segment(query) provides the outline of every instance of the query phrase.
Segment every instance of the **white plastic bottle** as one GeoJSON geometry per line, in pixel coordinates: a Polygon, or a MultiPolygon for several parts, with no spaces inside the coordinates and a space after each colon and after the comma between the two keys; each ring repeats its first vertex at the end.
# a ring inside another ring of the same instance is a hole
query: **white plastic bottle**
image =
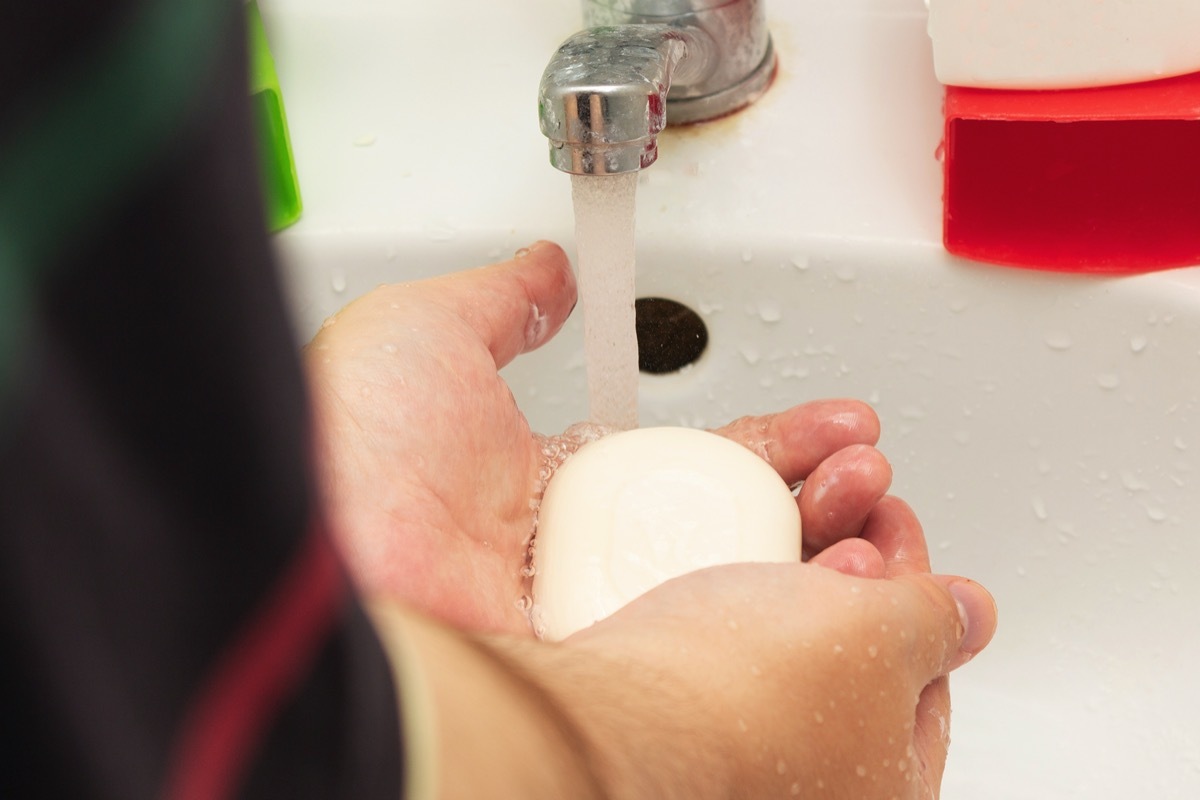
{"type": "Polygon", "coordinates": [[[1065,89],[1134,83],[1200,71],[1200,0],[925,0],[929,10],[929,34],[933,43],[934,65],[938,81],[947,85],[1003,89],[1065,89]]]}

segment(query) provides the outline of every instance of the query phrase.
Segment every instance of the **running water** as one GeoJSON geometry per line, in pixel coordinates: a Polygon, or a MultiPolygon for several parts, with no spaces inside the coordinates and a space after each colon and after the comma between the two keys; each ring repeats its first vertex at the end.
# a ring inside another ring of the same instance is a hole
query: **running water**
{"type": "Polygon", "coordinates": [[[637,172],[627,174],[596,176],[572,176],[572,191],[576,223],[579,292],[583,310],[586,367],[589,392],[589,420],[594,423],[622,430],[638,428],[638,354],[635,327],[635,283],[634,230],[637,172]]]}

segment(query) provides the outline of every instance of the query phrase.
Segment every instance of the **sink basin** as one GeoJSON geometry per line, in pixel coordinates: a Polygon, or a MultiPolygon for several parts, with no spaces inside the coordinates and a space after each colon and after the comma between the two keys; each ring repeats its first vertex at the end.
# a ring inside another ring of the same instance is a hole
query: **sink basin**
{"type": "MultiPolygon", "coordinates": [[[[1001,626],[989,650],[955,677],[954,741],[942,797],[961,800],[1187,798],[1200,796],[1200,693],[1191,671],[1200,660],[1200,334],[1200,269],[1188,269],[1123,279],[1075,277],[975,265],[949,257],[941,247],[940,89],[933,76],[923,0],[775,0],[768,9],[782,71],[761,102],[732,118],[663,134],[659,162],[641,175],[639,193],[638,295],[671,298],[700,313],[710,341],[699,360],[675,374],[641,377],[643,422],[708,426],[823,396],[854,396],[873,402],[885,425],[881,449],[893,460],[896,493],[910,501],[924,521],[937,571],[976,576],[996,594],[1001,626]]],[[[569,180],[549,167],[536,119],[536,85],[550,52],[579,25],[578,3],[568,0],[409,2],[263,0],[286,101],[306,209],[302,221],[276,238],[301,341],[345,302],[380,283],[417,278],[497,260],[536,238],[573,244],[569,180]]],[[[552,344],[510,366],[505,375],[534,428],[553,433],[585,415],[581,324],[575,318],[552,344]]]]}

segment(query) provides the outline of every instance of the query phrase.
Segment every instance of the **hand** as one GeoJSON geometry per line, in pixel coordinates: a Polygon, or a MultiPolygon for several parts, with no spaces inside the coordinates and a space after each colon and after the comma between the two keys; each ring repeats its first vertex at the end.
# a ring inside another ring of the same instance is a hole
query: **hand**
{"type": "MultiPolygon", "coordinates": [[[[322,328],[305,352],[315,405],[317,462],[330,525],[357,581],[366,595],[400,600],[459,629],[532,634],[528,618],[517,602],[529,593],[529,578],[523,574],[542,468],[552,467],[497,371],[513,358],[542,344],[557,332],[575,304],[575,281],[564,253],[554,244],[540,243],[521,256],[497,265],[420,282],[382,287],[349,305],[322,328]]],[[[808,403],[779,414],[741,419],[717,431],[763,455],[789,484],[804,480],[799,499],[807,555],[815,562],[865,576],[882,576],[884,567],[877,550],[856,536],[891,482],[891,468],[873,445],[879,437],[879,422],[869,407],[851,400],[808,403]]],[[[568,452],[580,443],[555,437],[568,452]]]]}
{"type": "Polygon", "coordinates": [[[810,565],[736,565],[710,568],[665,583],[601,622],[568,638],[555,649],[538,649],[494,638],[490,644],[548,690],[591,748],[592,773],[605,784],[601,795],[611,797],[859,797],[922,800],[938,797],[949,744],[950,702],[947,675],[985,647],[996,630],[996,609],[987,592],[967,579],[929,576],[927,548],[917,519],[903,502],[887,497],[872,509],[860,541],[875,549],[883,576],[868,579],[810,565]]]}
{"type": "MultiPolygon", "coordinates": [[[[949,697],[945,674],[985,646],[995,627],[995,610],[987,593],[965,580],[931,577],[921,528],[907,505],[885,495],[892,473],[873,445],[880,430],[871,409],[851,401],[813,402],[776,415],[741,419],[719,431],[764,456],[788,483],[803,482],[799,497],[808,564],[720,566],[672,581],[561,645],[531,643],[528,619],[514,602],[529,590],[523,568],[539,483],[543,442],[530,431],[497,371],[512,358],[543,343],[561,326],[574,302],[574,282],[561,250],[545,243],[505,264],[415,284],[382,288],[348,307],[314,339],[307,353],[317,411],[317,450],[331,523],[366,593],[398,600],[461,629],[521,634],[486,638],[500,660],[478,659],[481,649],[453,645],[451,633],[429,633],[417,620],[409,624],[443,707],[443,759],[447,770],[474,752],[459,745],[477,729],[481,702],[494,695],[463,694],[475,678],[452,679],[464,665],[485,676],[506,658],[514,667],[509,677],[492,675],[498,692],[528,679],[559,706],[551,718],[577,726],[615,796],[791,795],[828,789],[829,796],[935,797],[946,755],[949,697]]],[[[519,702],[502,712],[506,719],[530,707],[519,702]]]]}

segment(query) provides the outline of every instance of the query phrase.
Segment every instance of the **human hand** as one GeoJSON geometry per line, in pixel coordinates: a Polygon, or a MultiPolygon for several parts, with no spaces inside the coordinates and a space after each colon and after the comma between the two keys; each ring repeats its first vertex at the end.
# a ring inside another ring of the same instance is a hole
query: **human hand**
{"type": "Polygon", "coordinates": [[[884,573],[872,579],[806,564],[751,564],[714,567],[669,581],[549,651],[494,639],[491,644],[551,692],[591,750],[592,771],[604,784],[604,797],[758,797],[902,798],[920,800],[938,797],[949,744],[950,700],[947,673],[968,661],[988,644],[996,627],[996,609],[985,589],[965,579],[929,575],[925,540],[912,510],[893,497],[873,507],[860,539],[879,556],[868,561],[884,573]]]}
{"type": "MultiPolygon", "coordinates": [[[[320,330],[304,353],[315,405],[317,461],[329,522],[358,583],[366,595],[400,600],[459,629],[533,634],[526,612],[517,604],[531,589],[524,571],[542,473],[558,462],[543,455],[544,439],[533,434],[498,372],[511,358],[542,345],[561,327],[575,303],[575,281],[564,253],[555,245],[540,242],[523,255],[497,265],[420,282],[381,287],[346,307],[320,330]]],[[[778,414],[741,419],[717,431],[761,454],[789,484],[804,481],[798,498],[807,554],[814,562],[864,576],[881,576],[884,568],[877,550],[856,536],[891,482],[890,467],[873,445],[879,437],[879,422],[869,407],[853,400],[808,403],[778,414]]],[[[554,437],[559,458],[579,445],[577,439],[554,437]]]]}

